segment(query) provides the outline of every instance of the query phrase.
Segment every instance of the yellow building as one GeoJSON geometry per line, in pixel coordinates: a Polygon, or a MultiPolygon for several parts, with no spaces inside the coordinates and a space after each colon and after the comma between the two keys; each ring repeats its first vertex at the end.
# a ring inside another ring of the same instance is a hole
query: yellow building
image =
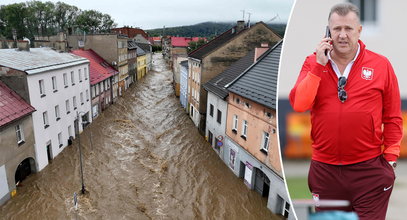
{"type": "Polygon", "coordinates": [[[137,47],[137,80],[139,80],[144,77],[147,72],[147,63],[146,54],[138,45],[137,47]]]}

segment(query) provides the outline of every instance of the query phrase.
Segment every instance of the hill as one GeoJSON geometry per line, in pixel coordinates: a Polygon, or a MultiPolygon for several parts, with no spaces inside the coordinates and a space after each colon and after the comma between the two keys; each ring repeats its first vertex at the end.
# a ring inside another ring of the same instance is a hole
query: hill
{"type": "MultiPolygon", "coordinates": [[[[197,24],[188,26],[170,27],[164,29],[162,28],[147,30],[145,31],[151,36],[157,36],[168,35],[173,36],[194,37],[198,36],[201,37],[205,37],[210,38],[218,35],[233,27],[237,22],[205,22],[197,24]]],[[[286,24],[276,24],[268,24],[272,29],[276,31],[279,35],[283,37],[284,35],[286,24]]]]}

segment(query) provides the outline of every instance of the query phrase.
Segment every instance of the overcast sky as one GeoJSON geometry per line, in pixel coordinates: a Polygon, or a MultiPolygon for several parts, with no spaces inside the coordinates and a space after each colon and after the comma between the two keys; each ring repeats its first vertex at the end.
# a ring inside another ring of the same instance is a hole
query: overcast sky
{"type": "MultiPolygon", "coordinates": [[[[286,23],[288,20],[294,0],[203,0],[129,0],[93,0],[89,1],[81,0],[59,0],[71,5],[73,5],[83,10],[88,10],[93,9],[111,15],[119,27],[124,25],[138,27],[145,29],[160,28],[164,26],[170,27],[195,24],[208,21],[224,21],[228,22],[240,20],[244,17],[242,10],[251,13],[250,21],[262,21],[266,22],[279,15],[273,22],[286,23]]],[[[23,2],[28,2],[25,0],[1,0],[0,5],[23,2]]],[[[245,19],[247,22],[248,16],[245,12],[245,19]]],[[[58,0],[49,0],[56,3],[58,0]]]]}

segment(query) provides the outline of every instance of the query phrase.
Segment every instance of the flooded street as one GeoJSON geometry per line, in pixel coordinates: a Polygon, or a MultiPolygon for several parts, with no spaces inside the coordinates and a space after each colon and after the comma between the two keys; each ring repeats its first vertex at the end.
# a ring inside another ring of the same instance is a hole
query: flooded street
{"type": "Polygon", "coordinates": [[[41,172],[28,177],[17,190],[17,195],[0,208],[0,219],[179,219],[279,219],[266,208],[267,201],[254,191],[249,190],[240,179],[233,174],[199,133],[186,113],[180,106],[179,99],[175,97],[172,86],[172,74],[166,66],[160,54],[156,54],[153,58],[154,62],[152,71],[124,93],[123,97],[101,114],[81,135],[81,142],[83,154],[85,186],[89,193],[79,197],[78,211],[73,206],[73,192],[80,194],[81,185],[79,161],[78,138],[60,154],[41,172]]]}

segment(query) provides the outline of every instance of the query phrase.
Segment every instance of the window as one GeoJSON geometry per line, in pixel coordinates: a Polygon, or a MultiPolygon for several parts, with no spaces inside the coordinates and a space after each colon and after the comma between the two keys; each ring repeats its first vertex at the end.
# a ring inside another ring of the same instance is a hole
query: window
{"type": "Polygon", "coordinates": [[[360,18],[362,23],[372,23],[376,22],[377,18],[377,0],[350,0],[348,1],[356,5],[360,10],[360,18]]]}
{"type": "Polygon", "coordinates": [[[66,114],[69,114],[70,112],[70,105],[69,100],[70,99],[66,100],[65,105],[66,103],[66,114]]]}
{"type": "Polygon", "coordinates": [[[89,101],[89,90],[86,90],[86,101],[89,101]]]}
{"type": "Polygon", "coordinates": [[[73,105],[75,111],[77,108],[76,96],[74,96],[73,99],[73,105]]]}
{"type": "Polygon", "coordinates": [[[248,122],[245,120],[243,120],[242,129],[242,133],[241,137],[246,140],[248,127],[248,122]]]}
{"type": "Polygon", "coordinates": [[[94,98],[96,94],[96,90],[95,86],[92,86],[91,89],[91,94],[92,100],[94,98]]]}
{"type": "Polygon", "coordinates": [[[41,97],[42,97],[46,96],[45,91],[44,80],[39,80],[39,88],[41,97]]]}
{"type": "Polygon", "coordinates": [[[251,108],[251,107],[250,103],[246,102],[245,103],[245,107],[250,108],[251,108]]]}
{"type": "Polygon", "coordinates": [[[60,120],[60,116],[59,105],[56,105],[55,108],[55,116],[57,121],[60,120]]]}
{"type": "Polygon", "coordinates": [[[81,91],[80,96],[80,100],[82,106],[84,103],[83,91],[82,93],[81,91]]]}
{"type": "Polygon", "coordinates": [[[94,94],[99,95],[99,84],[97,84],[95,85],[96,93],[94,94]]]}
{"type": "Polygon", "coordinates": [[[220,125],[221,123],[222,113],[218,108],[217,113],[217,121],[220,125]]]}
{"type": "Polygon", "coordinates": [[[267,132],[263,132],[263,134],[261,146],[261,151],[267,154],[269,146],[269,133],[267,132]]]}
{"type": "Polygon", "coordinates": [[[237,115],[233,115],[233,119],[232,132],[234,132],[236,134],[237,133],[238,125],[238,116],[237,115]]]}
{"type": "Polygon", "coordinates": [[[58,139],[59,147],[60,149],[63,145],[62,137],[62,133],[58,133],[58,139]]]}
{"type": "Polygon", "coordinates": [[[71,71],[71,82],[72,86],[75,85],[74,73],[75,72],[71,71]]]}
{"type": "Polygon", "coordinates": [[[235,98],[235,102],[238,104],[240,104],[240,99],[239,98],[235,98]]]}
{"type": "Polygon", "coordinates": [[[84,69],[84,72],[85,80],[89,79],[88,78],[88,74],[86,66],[84,69]]]}
{"type": "Polygon", "coordinates": [[[18,125],[15,127],[17,140],[18,145],[20,145],[24,143],[24,136],[23,129],[20,123],[19,125],[18,125]]]}
{"type": "Polygon", "coordinates": [[[191,104],[190,113],[191,117],[193,117],[193,115],[194,109],[192,105],[191,104]]]}
{"type": "Polygon", "coordinates": [[[79,82],[82,82],[82,73],[80,68],[78,71],[79,78],[79,82]]]}
{"type": "Polygon", "coordinates": [[[212,116],[213,118],[214,107],[211,103],[210,105],[210,116],[212,116]]]}
{"type": "Polygon", "coordinates": [[[64,83],[64,87],[67,88],[68,86],[68,82],[67,73],[64,73],[63,76],[64,83]]]}
{"type": "Polygon", "coordinates": [[[106,80],[107,88],[108,90],[110,87],[110,81],[108,80],[106,80]]]}
{"type": "Polygon", "coordinates": [[[53,76],[52,78],[52,82],[53,92],[57,92],[57,83],[56,76],[53,76]]]}
{"type": "Polygon", "coordinates": [[[48,128],[49,126],[48,118],[47,111],[43,112],[43,118],[44,128],[48,128]]]}

